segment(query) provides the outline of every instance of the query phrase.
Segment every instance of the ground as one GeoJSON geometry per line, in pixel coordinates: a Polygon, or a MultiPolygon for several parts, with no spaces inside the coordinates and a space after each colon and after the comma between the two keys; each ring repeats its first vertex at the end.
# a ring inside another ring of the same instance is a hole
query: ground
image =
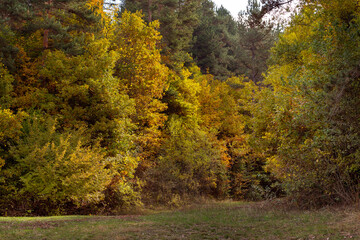
{"type": "Polygon", "coordinates": [[[328,208],[310,211],[298,210],[292,210],[282,207],[260,203],[228,202],[219,202],[196,205],[177,210],[149,211],[141,214],[118,216],[67,216],[45,217],[0,217],[0,240],[25,239],[118,239],[253,239],[360,239],[360,211],[356,207],[336,208],[328,208]]]}

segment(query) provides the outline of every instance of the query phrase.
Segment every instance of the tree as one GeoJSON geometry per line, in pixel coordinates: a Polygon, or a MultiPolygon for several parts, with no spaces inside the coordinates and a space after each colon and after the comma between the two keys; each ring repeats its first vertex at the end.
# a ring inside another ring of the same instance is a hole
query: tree
{"type": "Polygon", "coordinates": [[[306,4],[302,10],[282,36],[273,51],[273,57],[276,64],[270,68],[265,84],[271,84],[273,91],[269,96],[273,95],[268,102],[268,124],[262,138],[268,143],[273,143],[268,158],[270,168],[286,183],[287,189],[297,199],[299,204],[315,206],[330,202],[342,201],[351,202],[356,200],[358,195],[358,151],[359,143],[357,133],[359,122],[358,100],[354,97],[359,91],[357,82],[359,77],[358,64],[359,58],[357,40],[358,34],[357,14],[358,10],[356,1],[321,1],[315,4],[311,1],[306,4]]]}
{"type": "MultiPolygon", "coordinates": [[[[0,109],[1,118],[0,125],[5,129],[0,131],[0,155],[2,168],[0,173],[1,189],[1,208],[16,211],[12,206],[18,206],[20,199],[28,199],[19,211],[32,210],[39,214],[49,214],[55,211],[76,211],[92,205],[105,206],[112,209],[138,202],[138,196],[133,189],[135,181],[131,181],[139,160],[134,152],[133,133],[135,126],[130,117],[135,111],[135,101],[128,96],[120,79],[114,76],[115,66],[120,56],[115,50],[109,50],[114,36],[113,22],[103,11],[102,6],[96,2],[82,2],[77,5],[93,15],[94,24],[89,24],[76,14],[54,8],[67,6],[55,2],[51,9],[55,22],[59,23],[73,39],[77,39],[81,50],[75,54],[66,47],[66,38],[60,38],[58,43],[53,42],[56,35],[49,32],[47,48],[43,48],[43,30],[38,29],[15,39],[18,50],[15,61],[18,72],[10,73],[0,67],[0,101],[6,109],[0,109]],[[49,179],[47,174],[53,172],[53,179],[49,179]],[[56,14],[60,14],[59,19],[55,18],[56,14]],[[56,122],[50,126],[50,122],[56,122]]],[[[44,20],[40,16],[36,16],[37,20],[44,20]]]]}
{"type": "Polygon", "coordinates": [[[160,34],[156,29],[160,24],[156,21],[146,24],[142,18],[142,14],[138,12],[134,14],[126,11],[121,15],[121,18],[116,27],[113,46],[119,57],[116,63],[115,70],[115,76],[119,78],[121,83],[121,89],[127,93],[135,102],[135,111],[132,115],[132,120],[136,125],[137,143],[143,159],[148,163],[142,162],[144,167],[148,165],[156,154],[161,142],[162,135],[161,130],[166,119],[166,115],[162,112],[166,109],[166,104],[162,103],[161,100],[168,85],[168,78],[169,70],[161,61],[160,49],[157,46],[161,38],[160,34]]]}
{"type": "Polygon", "coordinates": [[[228,164],[228,159],[225,154],[222,143],[218,141],[216,136],[219,118],[215,109],[219,104],[219,100],[209,98],[210,92],[206,80],[209,76],[203,76],[197,67],[193,66],[192,68],[182,70],[181,76],[175,74],[168,91],[163,100],[168,104],[168,108],[166,112],[168,116],[164,131],[165,138],[158,155],[153,168],[148,169],[145,173],[145,177],[146,183],[144,187],[145,199],[148,201],[172,205],[179,205],[182,201],[186,201],[202,196],[210,196],[218,198],[223,198],[227,196],[227,177],[226,172],[228,164]]]}
{"type": "Polygon", "coordinates": [[[264,16],[260,15],[261,7],[258,1],[254,0],[249,0],[247,10],[239,13],[238,28],[238,36],[235,53],[235,60],[238,74],[243,74],[256,83],[260,83],[263,79],[263,74],[267,68],[267,61],[270,55],[270,50],[276,39],[276,29],[274,28],[274,24],[269,21],[263,19],[264,16]]]}
{"type": "Polygon", "coordinates": [[[162,41],[163,45],[162,47],[163,55],[167,56],[166,64],[175,70],[180,71],[182,62],[188,64],[192,61],[188,53],[191,47],[191,44],[193,32],[198,23],[198,18],[195,11],[199,8],[200,0],[138,0],[136,1],[125,1],[124,8],[130,11],[142,10],[147,17],[148,21],[157,20],[160,22],[160,32],[163,37],[162,41]]]}
{"type": "Polygon", "coordinates": [[[199,11],[200,21],[199,25],[195,30],[193,35],[194,41],[191,51],[192,55],[203,73],[208,73],[212,74],[217,78],[224,79],[234,74],[233,63],[234,51],[233,53],[234,46],[233,44],[236,37],[236,23],[233,19],[230,14],[225,8],[221,7],[219,9],[215,9],[214,4],[210,1],[202,1],[202,7],[199,11]]]}

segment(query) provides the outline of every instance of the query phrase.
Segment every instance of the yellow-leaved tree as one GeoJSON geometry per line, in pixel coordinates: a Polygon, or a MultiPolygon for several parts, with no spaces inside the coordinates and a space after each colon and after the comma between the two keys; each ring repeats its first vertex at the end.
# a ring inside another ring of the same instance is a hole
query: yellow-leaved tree
{"type": "Polygon", "coordinates": [[[269,170],[276,174],[284,182],[285,189],[301,206],[312,207],[339,201],[348,202],[358,201],[360,191],[359,186],[360,173],[359,150],[360,143],[359,138],[359,87],[360,69],[358,64],[360,59],[359,30],[360,21],[359,0],[338,0],[328,1],[322,0],[316,1],[310,0],[304,2],[302,9],[282,35],[272,51],[272,65],[269,70],[264,83],[272,87],[265,89],[259,93],[258,103],[253,107],[254,123],[259,124],[254,129],[259,147],[258,151],[266,154],[269,170]]]}
{"type": "Polygon", "coordinates": [[[158,47],[161,37],[157,29],[160,24],[156,21],[146,24],[141,13],[132,13],[125,11],[121,16],[115,27],[115,37],[112,46],[119,56],[115,68],[115,76],[119,78],[122,85],[121,90],[125,91],[135,102],[135,106],[136,112],[132,115],[132,119],[136,126],[137,143],[142,160],[141,167],[146,167],[150,165],[161,144],[162,135],[161,131],[167,116],[162,112],[168,107],[161,100],[168,85],[168,80],[169,70],[161,61],[160,49],[158,47]]]}
{"type": "Polygon", "coordinates": [[[6,161],[0,160],[0,165],[4,165],[0,173],[0,192],[2,209],[22,212],[28,210],[37,214],[55,214],[68,211],[80,211],[92,206],[95,211],[106,208],[109,212],[124,206],[138,203],[138,195],[133,189],[132,179],[139,160],[133,152],[133,140],[132,131],[135,127],[130,118],[135,112],[134,99],[130,99],[123,87],[121,80],[113,75],[115,65],[120,55],[115,51],[109,49],[113,34],[112,24],[107,15],[102,14],[97,5],[90,5],[95,13],[85,7],[86,1],[82,1],[77,4],[88,18],[83,18],[76,14],[60,14],[62,11],[57,4],[51,6],[52,12],[61,15],[54,15],[53,21],[61,19],[65,30],[73,29],[67,33],[65,40],[61,38],[56,42],[50,30],[48,40],[48,48],[40,49],[42,39],[39,31],[32,32],[18,39],[19,54],[16,60],[19,64],[18,72],[12,73],[13,77],[0,67],[0,91],[5,97],[0,96],[0,101],[6,101],[10,108],[18,113],[22,109],[28,113],[25,120],[8,109],[0,109],[0,124],[1,128],[12,127],[5,131],[0,130],[0,158],[6,161]],[[73,38],[78,52],[67,48],[67,37],[73,38]],[[12,82],[14,86],[13,100],[7,101],[12,82]]]}

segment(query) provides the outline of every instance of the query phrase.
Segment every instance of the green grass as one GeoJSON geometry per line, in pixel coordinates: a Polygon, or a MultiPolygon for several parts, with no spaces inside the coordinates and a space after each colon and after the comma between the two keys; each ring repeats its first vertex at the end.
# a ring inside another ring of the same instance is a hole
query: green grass
{"type": "Polygon", "coordinates": [[[258,204],[235,202],[223,202],[203,205],[175,211],[165,211],[143,215],[119,216],[70,216],[48,217],[24,217],[18,218],[0,217],[0,240],[23,239],[332,239],[360,239],[360,212],[347,210],[333,210],[303,211],[296,210],[288,211],[274,208],[262,208],[258,204]]]}

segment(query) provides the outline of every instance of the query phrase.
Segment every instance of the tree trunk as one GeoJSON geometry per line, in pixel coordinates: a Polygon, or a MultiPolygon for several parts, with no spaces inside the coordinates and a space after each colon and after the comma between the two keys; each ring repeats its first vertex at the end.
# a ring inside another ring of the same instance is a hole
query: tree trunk
{"type": "MultiPolygon", "coordinates": [[[[49,34],[49,29],[45,29],[44,31],[43,40],[43,48],[46,49],[48,48],[48,44],[49,40],[48,42],[49,34]]],[[[49,5],[49,7],[47,11],[47,16],[50,20],[50,9],[52,4],[52,0],[50,0],[45,4],[49,5]]]]}

